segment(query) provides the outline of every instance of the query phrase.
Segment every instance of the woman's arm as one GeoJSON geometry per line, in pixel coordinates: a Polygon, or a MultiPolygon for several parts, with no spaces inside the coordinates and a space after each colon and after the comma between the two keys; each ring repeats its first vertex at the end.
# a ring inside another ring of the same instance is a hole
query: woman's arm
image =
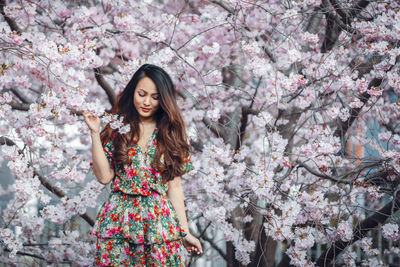
{"type": "Polygon", "coordinates": [[[189,229],[185,210],[184,201],[184,195],[181,183],[181,177],[177,176],[172,180],[168,182],[168,189],[167,194],[177,214],[182,227],[185,231],[187,233],[189,233],[189,229]]]}
{"type": "Polygon", "coordinates": [[[100,134],[100,120],[98,117],[92,116],[90,112],[83,112],[84,119],[88,127],[91,132],[92,146],[93,171],[98,181],[103,184],[107,184],[113,179],[114,175],[114,170],[110,166],[108,161],[106,157],[101,143],[100,134]]]}
{"type": "Polygon", "coordinates": [[[200,241],[192,235],[190,234],[186,215],[184,203],[184,195],[181,182],[181,177],[177,176],[172,180],[168,182],[168,189],[167,194],[176,212],[182,227],[187,234],[184,239],[184,245],[188,252],[197,252],[198,254],[202,253],[202,247],[200,241]]]}
{"type": "Polygon", "coordinates": [[[92,144],[92,153],[93,167],[93,171],[98,181],[104,185],[110,183],[114,176],[114,171],[110,166],[108,161],[104,153],[104,151],[101,142],[100,135],[97,131],[97,133],[92,132],[91,134],[92,144]]]}

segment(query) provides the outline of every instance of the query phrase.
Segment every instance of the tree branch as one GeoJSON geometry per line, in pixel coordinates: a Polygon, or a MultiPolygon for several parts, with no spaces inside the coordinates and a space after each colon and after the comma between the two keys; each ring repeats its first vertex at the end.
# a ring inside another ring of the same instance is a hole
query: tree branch
{"type": "MultiPolygon", "coordinates": [[[[62,198],[66,196],[66,195],[62,190],[51,183],[42,175],[36,170],[34,170],[34,175],[36,175],[43,186],[48,190],[60,198],[62,198]]],[[[2,136],[0,138],[0,145],[14,146],[15,144],[13,141],[6,137],[2,136]]],[[[90,217],[87,213],[83,213],[85,214],[80,215],[89,225],[93,226],[94,224],[94,219],[90,217]]],[[[21,151],[19,151],[19,153],[24,153],[21,151]]]]}
{"type": "Polygon", "coordinates": [[[235,151],[238,151],[241,145],[244,135],[246,132],[247,125],[248,121],[249,114],[247,111],[251,110],[254,104],[254,100],[257,94],[259,87],[261,84],[262,77],[260,77],[258,81],[257,86],[256,88],[250,104],[248,108],[247,109],[243,109],[242,107],[240,125],[239,132],[237,136],[235,151]]]}
{"type": "MultiPolygon", "coordinates": [[[[351,126],[352,125],[362,109],[368,101],[371,96],[366,92],[364,92],[359,98],[363,104],[361,107],[357,108],[352,108],[350,111],[350,117],[345,121],[338,120],[338,126],[334,133],[334,136],[339,137],[343,140],[344,137],[347,131],[351,126]]],[[[368,84],[368,89],[370,89],[373,87],[378,87],[382,82],[382,78],[375,78],[368,84]]]]}
{"type": "MultiPolygon", "coordinates": [[[[384,162],[380,161],[376,161],[378,162],[373,162],[368,164],[362,165],[347,172],[343,175],[342,175],[335,177],[331,176],[315,171],[307,165],[302,162],[298,163],[297,166],[299,168],[303,168],[307,170],[310,173],[317,177],[319,177],[323,179],[327,179],[334,182],[339,183],[352,184],[356,179],[347,180],[345,179],[354,175],[358,176],[361,172],[367,169],[370,169],[379,166],[384,162]]],[[[383,171],[385,170],[381,170],[379,171],[383,171]]]]}
{"type": "Polygon", "coordinates": [[[395,195],[395,199],[387,204],[381,209],[363,221],[359,223],[357,227],[353,230],[353,239],[347,242],[343,241],[335,242],[328,248],[323,252],[316,262],[316,266],[330,266],[333,259],[339,256],[339,255],[345,248],[358,240],[364,238],[369,231],[375,228],[380,224],[386,221],[391,215],[399,210],[400,206],[400,198],[395,195]]]}
{"type": "MultiPolygon", "coordinates": [[[[38,255],[31,253],[19,251],[15,254],[22,256],[27,256],[38,259],[45,261],[47,263],[55,263],[50,261],[49,261],[45,258],[39,255],[38,255]]],[[[60,264],[71,264],[71,262],[69,261],[63,261],[59,262],[56,263],[60,264]]],[[[7,248],[3,249],[7,252],[11,252],[11,250],[7,248]]]]}
{"type": "Polygon", "coordinates": [[[234,8],[233,8],[225,3],[219,0],[209,0],[210,2],[218,5],[227,11],[231,14],[234,14],[235,12],[234,8]]]}
{"type": "Polygon", "coordinates": [[[202,239],[208,242],[212,248],[216,250],[225,261],[227,261],[227,257],[223,250],[216,245],[213,241],[214,240],[212,240],[205,235],[205,236],[202,237],[202,239]]]}
{"type": "Polygon", "coordinates": [[[325,37],[322,43],[321,50],[322,53],[325,53],[332,49],[338,38],[342,30],[339,26],[334,17],[330,15],[329,11],[323,9],[325,14],[327,23],[326,24],[325,33],[325,37]]]}
{"type": "Polygon", "coordinates": [[[350,12],[350,16],[357,16],[361,11],[363,9],[368,6],[369,3],[373,1],[370,0],[362,0],[360,1],[352,8],[350,12]]]}
{"type": "Polygon", "coordinates": [[[29,109],[30,104],[29,106],[29,104],[21,103],[15,102],[17,101],[12,101],[10,104],[10,105],[12,108],[12,109],[24,111],[28,111],[29,109]]]}
{"type": "Polygon", "coordinates": [[[14,31],[18,33],[21,33],[21,30],[13,19],[7,16],[4,11],[4,7],[6,6],[6,0],[0,0],[0,12],[3,16],[5,20],[13,32],[14,31]]]}
{"type": "Polygon", "coordinates": [[[94,72],[96,80],[101,87],[103,88],[107,95],[110,103],[113,107],[116,102],[116,95],[113,89],[112,88],[104,78],[100,68],[94,68],[94,72]]]}
{"type": "Polygon", "coordinates": [[[11,90],[18,98],[19,99],[25,104],[29,104],[33,102],[32,101],[17,89],[15,88],[11,89],[11,90]]]}
{"type": "Polygon", "coordinates": [[[185,0],[185,2],[189,7],[192,12],[193,13],[197,15],[201,15],[201,13],[194,7],[193,3],[188,0],[185,0]]]}
{"type": "MultiPolygon", "coordinates": [[[[326,52],[330,50],[334,45],[340,34],[343,29],[348,31],[351,33],[355,33],[354,29],[348,26],[351,22],[352,18],[357,16],[371,1],[367,0],[360,1],[350,9],[350,14],[345,20],[344,18],[345,24],[343,22],[328,10],[328,4],[327,0],[322,0],[321,8],[324,12],[326,16],[327,22],[326,29],[325,38],[321,47],[321,52],[326,52]]],[[[340,14],[344,15],[345,13],[343,9],[333,4],[334,7],[340,16],[340,14]]],[[[337,3],[334,0],[333,3],[337,3]]]]}
{"type": "MultiPolygon", "coordinates": [[[[227,137],[227,135],[223,127],[221,127],[218,123],[211,121],[208,117],[204,116],[202,120],[202,121],[206,127],[212,131],[217,137],[222,137],[225,141],[227,137]]],[[[190,98],[193,102],[195,107],[197,107],[199,103],[193,96],[191,96],[189,92],[184,90],[180,90],[178,93],[178,95],[182,97],[184,99],[190,98]]]]}
{"type": "MultiPolygon", "coordinates": [[[[349,24],[349,14],[341,7],[340,3],[339,3],[335,0],[329,0],[331,4],[342,19],[345,22],[343,23],[349,24]]],[[[326,0],[323,0],[323,2],[326,2],[326,0]]]]}
{"type": "Polygon", "coordinates": [[[217,137],[221,137],[225,140],[227,139],[227,135],[222,127],[217,123],[212,121],[207,117],[203,117],[203,119],[202,120],[206,127],[212,131],[217,137]]]}

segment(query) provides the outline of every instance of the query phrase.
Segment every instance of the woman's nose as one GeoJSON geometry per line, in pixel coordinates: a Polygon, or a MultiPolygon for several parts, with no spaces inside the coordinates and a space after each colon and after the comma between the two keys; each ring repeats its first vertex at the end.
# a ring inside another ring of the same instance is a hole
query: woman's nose
{"type": "Polygon", "coordinates": [[[145,105],[150,105],[150,97],[145,97],[144,102],[145,105]]]}

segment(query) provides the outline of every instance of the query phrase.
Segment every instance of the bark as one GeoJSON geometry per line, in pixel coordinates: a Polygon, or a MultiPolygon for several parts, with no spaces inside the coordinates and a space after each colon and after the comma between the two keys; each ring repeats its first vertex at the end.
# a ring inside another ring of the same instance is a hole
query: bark
{"type": "Polygon", "coordinates": [[[226,242],[226,251],[227,263],[227,267],[240,267],[242,266],[239,261],[236,260],[235,255],[235,248],[232,242],[228,241],[230,242],[226,242]]]}
{"type": "Polygon", "coordinates": [[[289,256],[285,253],[284,252],[282,259],[278,265],[276,266],[279,267],[287,267],[291,266],[290,264],[290,260],[289,256]]]}
{"type": "Polygon", "coordinates": [[[96,80],[106,93],[108,98],[111,105],[113,107],[116,102],[116,95],[113,89],[112,88],[105,79],[102,73],[100,68],[95,68],[94,71],[95,76],[96,80]]]}
{"type": "Polygon", "coordinates": [[[227,4],[222,1],[218,0],[209,0],[210,2],[215,4],[221,7],[227,11],[228,13],[232,14],[236,13],[235,12],[234,8],[233,8],[227,4]]]}
{"type": "MultiPolygon", "coordinates": [[[[225,143],[230,145],[232,149],[238,148],[239,150],[240,146],[239,142],[240,136],[240,132],[241,130],[245,131],[245,124],[242,128],[240,125],[242,111],[241,107],[237,107],[234,111],[227,115],[227,120],[224,124],[226,125],[224,131],[226,135],[224,139],[225,143]]],[[[237,65],[230,65],[222,69],[223,82],[226,86],[239,87],[243,85],[239,77],[241,76],[242,72],[242,68],[237,65]]],[[[240,262],[236,260],[235,255],[235,248],[232,242],[226,242],[227,267],[241,266],[240,262]]],[[[236,217],[244,214],[241,209],[237,209],[232,212],[231,218],[229,221],[235,228],[239,229],[243,229],[243,224],[235,220],[236,217]]]]}
{"type": "Polygon", "coordinates": [[[265,230],[263,225],[264,219],[263,219],[260,230],[258,233],[256,243],[256,250],[251,262],[248,266],[251,267],[259,267],[263,266],[268,267],[272,267],[274,266],[275,258],[275,253],[277,245],[277,242],[270,237],[265,234],[265,230]]]}

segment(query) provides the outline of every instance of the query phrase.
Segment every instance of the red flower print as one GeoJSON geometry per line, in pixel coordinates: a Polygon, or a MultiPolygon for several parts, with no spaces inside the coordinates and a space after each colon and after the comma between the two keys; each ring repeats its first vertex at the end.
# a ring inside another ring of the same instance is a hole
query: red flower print
{"type": "Polygon", "coordinates": [[[159,206],[155,206],[154,208],[154,212],[156,215],[157,216],[161,215],[160,214],[158,207],[159,206]]]}
{"type": "Polygon", "coordinates": [[[114,220],[114,222],[119,220],[119,216],[116,214],[111,214],[111,218],[113,222],[114,220]]]}
{"type": "Polygon", "coordinates": [[[106,250],[109,252],[112,250],[113,246],[111,241],[109,242],[108,242],[106,246],[106,250]]]}
{"type": "Polygon", "coordinates": [[[132,157],[136,155],[136,151],[133,146],[129,151],[128,153],[130,158],[131,157],[132,157]]]}
{"type": "Polygon", "coordinates": [[[141,221],[143,220],[141,216],[139,214],[135,213],[131,213],[128,215],[129,219],[131,219],[135,221],[141,221]]]}
{"type": "Polygon", "coordinates": [[[119,234],[123,233],[123,232],[120,226],[119,227],[110,229],[111,230],[109,230],[105,232],[111,232],[113,234],[119,234]]]}
{"type": "Polygon", "coordinates": [[[135,169],[130,167],[131,168],[128,168],[124,171],[126,171],[126,178],[131,179],[134,177],[136,177],[138,175],[135,169]]]}
{"type": "Polygon", "coordinates": [[[191,161],[190,155],[189,157],[185,158],[183,162],[183,163],[187,163],[191,161]]]}

